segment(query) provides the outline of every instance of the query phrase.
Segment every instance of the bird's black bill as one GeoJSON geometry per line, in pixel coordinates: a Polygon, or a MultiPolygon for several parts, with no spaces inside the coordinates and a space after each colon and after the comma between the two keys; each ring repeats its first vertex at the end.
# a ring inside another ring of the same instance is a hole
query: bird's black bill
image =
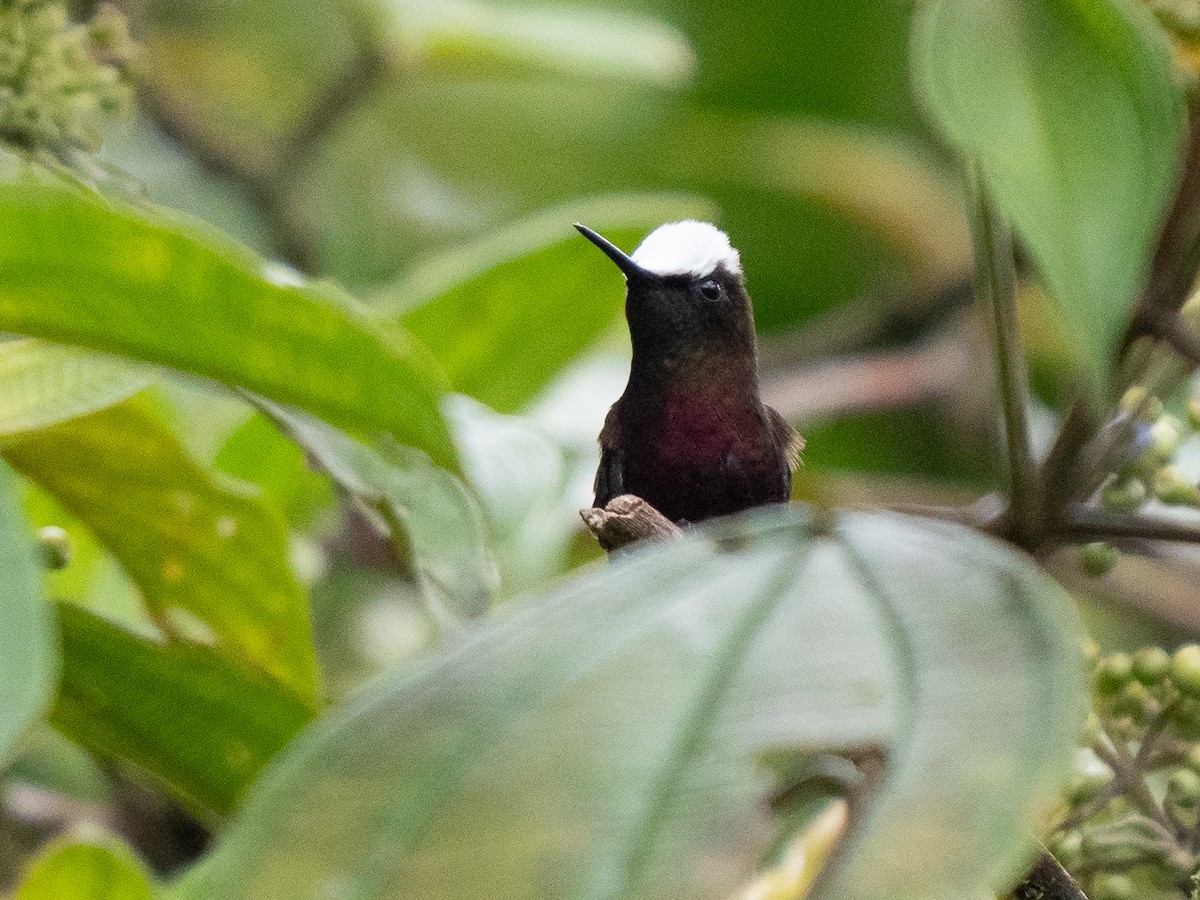
{"type": "Polygon", "coordinates": [[[597,232],[579,223],[575,223],[574,227],[586,238],[608,256],[628,278],[637,277],[641,278],[650,277],[650,273],[640,267],[625,253],[597,232]]]}

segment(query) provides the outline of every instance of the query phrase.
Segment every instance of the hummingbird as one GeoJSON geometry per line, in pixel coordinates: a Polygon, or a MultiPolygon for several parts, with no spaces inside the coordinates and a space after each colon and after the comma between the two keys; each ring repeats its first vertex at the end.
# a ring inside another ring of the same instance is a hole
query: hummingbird
{"type": "Polygon", "coordinates": [[[616,264],[626,280],[625,312],[631,336],[632,360],[626,389],[609,411],[599,438],[601,457],[595,480],[595,506],[602,507],[618,495],[634,493],[675,523],[693,523],[764,504],[787,501],[803,440],[778,412],[761,402],[758,379],[756,331],[740,259],[725,233],[711,224],[689,220],[659,226],[629,255],[583,224],[574,226],[616,264]]]}

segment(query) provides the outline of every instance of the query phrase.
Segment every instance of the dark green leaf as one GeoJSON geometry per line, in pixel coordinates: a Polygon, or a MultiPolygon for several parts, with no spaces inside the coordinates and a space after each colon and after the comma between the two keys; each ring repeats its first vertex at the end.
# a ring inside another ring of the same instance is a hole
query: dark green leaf
{"type": "Polygon", "coordinates": [[[1143,284],[1151,249],[1175,181],[1184,119],[1181,92],[1173,77],[1167,49],[1144,6],[1132,0],[930,0],[919,13],[915,23],[914,68],[917,87],[936,123],[962,153],[977,160],[1001,208],[1012,218],[1040,267],[1088,376],[1102,390],[1115,345],[1129,318],[1133,299],[1143,284]]]}
{"type": "Polygon", "coordinates": [[[257,666],[308,699],[316,698],[318,676],[313,648],[307,596],[291,571],[287,533],[281,514],[262,500],[256,489],[202,470],[186,453],[170,430],[138,404],[127,403],[15,439],[4,451],[8,460],[86,524],[114,555],[141,589],[150,614],[166,629],[186,631],[197,622],[218,647],[257,666]]]}
{"type": "Polygon", "coordinates": [[[58,605],[64,670],[59,694],[50,721],[67,736],[99,755],[130,761],[156,776],[199,812],[228,813],[266,762],[312,718],[312,708],[300,698],[250,668],[234,664],[210,648],[179,642],[161,644],[135,635],[79,607],[66,603],[58,605]]]}
{"type": "Polygon", "coordinates": [[[151,900],[153,893],[148,873],[123,842],[107,834],[82,833],[60,839],[49,845],[33,863],[15,895],[14,900],[151,900]]]}
{"type": "Polygon", "coordinates": [[[628,249],[656,225],[681,218],[713,218],[712,206],[696,198],[667,195],[633,195],[565,205],[496,232],[474,244],[441,256],[417,268],[385,292],[380,302],[383,311],[430,347],[455,390],[470,395],[501,411],[514,411],[528,402],[620,316],[624,300],[623,279],[614,265],[570,226],[581,220],[628,249]]]}
{"type": "Polygon", "coordinates": [[[185,898],[304,900],[337,890],[361,900],[384,898],[594,898],[726,898],[749,879],[778,834],[766,801],[775,788],[767,758],[815,759],[820,750],[883,748],[888,762],[883,787],[828,897],[903,900],[980,896],[1024,861],[1028,832],[1053,799],[1052,780],[1065,774],[1085,706],[1079,635],[1069,597],[1022,556],[968,531],[897,516],[846,515],[820,530],[797,508],[781,508],[720,526],[724,550],[700,535],[638,553],[451,642],[407,671],[389,676],[301,736],[262,780],[212,857],[181,886],[185,898]]]}
{"type": "Polygon", "coordinates": [[[438,619],[476,617],[487,610],[496,582],[496,568],[488,549],[488,535],[481,511],[467,488],[455,476],[434,466],[425,455],[413,449],[394,445],[370,448],[317,419],[264,402],[263,407],[345,489],[378,511],[389,528],[402,562],[411,567],[438,619]]]}
{"type": "Polygon", "coordinates": [[[454,451],[438,408],[434,371],[422,349],[398,328],[385,337],[350,300],[327,286],[310,286],[290,271],[259,258],[210,227],[173,218],[153,207],[127,205],[42,176],[0,184],[0,218],[5,222],[5,239],[0,242],[0,330],[47,338],[159,363],[250,389],[352,427],[383,431],[426,452],[441,466],[455,467],[454,451]]]}
{"type": "Polygon", "coordinates": [[[52,631],[42,587],[41,563],[25,520],[19,513],[14,494],[15,482],[6,466],[0,461],[0,762],[7,760],[14,743],[30,720],[38,716],[49,701],[53,690],[57,662],[52,631]]]}

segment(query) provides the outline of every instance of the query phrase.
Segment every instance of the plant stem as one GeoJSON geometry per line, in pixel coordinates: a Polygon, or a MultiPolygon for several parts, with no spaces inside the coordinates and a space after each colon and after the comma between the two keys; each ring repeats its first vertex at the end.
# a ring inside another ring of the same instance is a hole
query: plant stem
{"type": "Polygon", "coordinates": [[[1184,827],[1170,812],[1158,803],[1138,772],[1132,768],[1133,760],[1124,754],[1119,743],[1113,742],[1105,743],[1099,740],[1092,744],[1093,753],[1113,772],[1114,778],[1120,786],[1122,793],[1138,811],[1150,821],[1162,827],[1167,835],[1173,839],[1177,839],[1184,834],[1184,827]]]}
{"type": "Polygon", "coordinates": [[[1073,541],[1118,540],[1124,539],[1169,541],[1183,543],[1200,544],[1200,526],[1168,519],[1139,515],[1116,514],[1078,504],[1073,504],[1065,510],[1061,523],[1056,529],[1056,535],[1073,541]]]}
{"type": "Polygon", "coordinates": [[[971,198],[973,236],[975,251],[975,276],[977,296],[987,304],[991,313],[1003,412],[1009,472],[1009,507],[1014,535],[1019,543],[1030,548],[1037,546],[1044,530],[1038,473],[1029,446],[1027,411],[1029,392],[1025,357],[1019,342],[1016,312],[1016,276],[1011,231],[991,203],[977,165],[969,165],[968,187],[971,198]]]}

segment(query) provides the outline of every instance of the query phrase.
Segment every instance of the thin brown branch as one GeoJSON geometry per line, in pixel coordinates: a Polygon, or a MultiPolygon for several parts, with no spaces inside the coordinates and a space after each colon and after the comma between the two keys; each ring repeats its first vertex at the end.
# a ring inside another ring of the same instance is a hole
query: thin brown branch
{"type": "Polygon", "coordinates": [[[1134,764],[1140,769],[1144,769],[1149,758],[1156,747],[1159,739],[1177,711],[1180,701],[1177,699],[1164,705],[1144,731],[1140,745],[1134,759],[1134,764]]]}
{"type": "Polygon", "coordinates": [[[1122,793],[1135,809],[1152,822],[1165,829],[1168,835],[1176,838],[1181,837],[1184,832],[1184,826],[1163,807],[1153,796],[1138,772],[1132,768],[1132,760],[1124,756],[1119,744],[1107,744],[1102,740],[1096,740],[1091,749],[1100,760],[1112,770],[1115,779],[1120,786],[1122,793]]]}
{"type": "Polygon", "coordinates": [[[1084,487],[1085,474],[1078,465],[1080,457],[1096,430],[1096,416],[1090,402],[1085,396],[1081,396],[1071,405],[1055,439],[1043,462],[1041,469],[1041,481],[1047,493],[1047,507],[1052,510],[1073,499],[1083,499],[1093,491],[1084,487]]]}
{"type": "MultiPolygon", "coordinates": [[[[1171,310],[1179,310],[1186,300],[1200,265],[1200,98],[1193,95],[1189,102],[1189,131],[1181,181],[1174,204],[1164,224],[1152,263],[1147,287],[1141,302],[1141,307],[1171,310]]],[[[1129,334],[1137,336],[1136,323],[1129,334]]]]}
{"type": "Polygon", "coordinates": [[[1147,309],[1139,312],[1138,319],[1146,333],[1158,339],[1172,348],[1186,362],[1193,366],[1200,366],[1200,337],[1190,328],[1176,310],[1147,309]]]}
{"type": "Polygon", "coordinates": [[[809,423],[826,418],[856,412],[906,407],[947,396],[960,389],[971,370],[970,352],[956,335],[943,335],[920,344],[899,349],[823,360],[795,368],[767,370],[762,375],[763,399],[789,420],[809,423]]]}
{"type": "Polygon", "coordinates": [[[207,173],[229,182],[241,192],[265,220],[271,231],[270,239],[276,254],[284,261],[302,271],[311,271],[315,253],[312,238],[293,222],[287,202],[287,196],[261,162],[249,159],[212,136],[197,118],[181,108],[153,85],[143,85],[139,91],[139,107],[161,132],[171,139],[207,173]]]}
{"type": "Polygon", "coordinates": [[[1079,826],[1104,810],[1120,793],[1120,787],[1114,779],[1095,796],[1085,804],[1079,807],[1054,828],[1059,832],[1064,832],[1079,826]]]}
{"type": "Polygon", "coordinates": [[[1136,539],[1200,544],[1200,526],[1152,516],[1117,514],[1079,504],[1071,504],[1065,511],[1054,532],[1056,537],[1070,541],[1083,541],[1136,539]]]}
{"type": "Polygon", "coordinates": [[[384,61],[378,50],[360,37],[358,52],[351,64],[327,86],[290,133],[282,139],[272,161],[252,157],[219,139],[201,118],[175,101],[153,83],[144,83],[139,91],[139,105],[153,123],[209,173],[235,184],[259,211],[272,229],[271,239],[278,257],[301,271],[312,272],[316,259],[315,239],[291,212],[292,182],[309,157],[357,105],[377,87],[385,71],[384,61]]]}
{"type": "Polygon", "coordinates": [[[364,97],[376,88],[385,72],[384,59],[375,48],[363,48],[352,63],[329,85],[309,110],[305,117],[283,143],[274,175],[275,180],[282,180],[293,174],[302,165],[314,148],[320,144],[364,97]]]}

